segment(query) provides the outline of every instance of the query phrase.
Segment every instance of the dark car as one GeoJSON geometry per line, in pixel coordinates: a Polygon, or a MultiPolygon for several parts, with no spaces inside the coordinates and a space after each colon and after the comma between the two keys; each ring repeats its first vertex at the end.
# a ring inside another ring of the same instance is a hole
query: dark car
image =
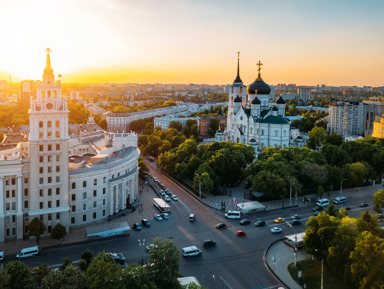
{"type": "Polygon", "coordinates": [[[293,226],[300,225],[301,223],[299,220],[295,219],[289,222],[289,224],[293,226]]]}
{"type": "Polygon", "coordinates": [[[142,219],[142,224],[146,227],[151,227],[151,225],[148,219],[142,219]]]}
{"type": "Polygon", "coordinates": [[[203,241],[203,246],[206,247],[211,247],[216,246],[216,242],[215,242],[212,240],[208,239],[203,241]]]}
{"type": "Polygon", "coordinates": [[[363,202],[359,204],[359,207],[368,207],[368,203],[363,202]]]}
{"type": "Polygon", "coordinates": [[[122,265],[126,263],[126,260],[122,253],[109,253],[112,257],[116,263],[121,264],[122,264],[122,265]]]}
{"type": "Polygon", "coordinates": [[[266,224],[265,221],[261,220],[260,220],[256,222],[255,223],[256,228],[257,227],[261,227],[265,225],[266,224]]]}
{"type": "Polygon", "coordinates": [[[217,230],[218,229],[222,229],[226,228],[226,224],[224,223],[219,223],[215,226],[217,230]]]}
{"type": "Polygon", "coordinates": [[[133,228],[138,231],[141,231],[142,228],[140,224],[138,223],[134,223],[133,228]]]}
{"type": "Polygon", "coordinates": [[[243,219],[240,221],[240,225],[245,225],[250,224],[250,220],[248,219],[243,219]]]}
{"type": "Polygon", "coordinates": [[[302,217],[298,214],[295,214],[291,216],[291,219],[294,220],[298,220],[302,217]]]}
{"type": "Polygon", "coordinates": [[[312,209],[314,213],[315,212],[318,211],[319,212],[323,211],[324,208],[321,206],[316,206],[312,209]]]}

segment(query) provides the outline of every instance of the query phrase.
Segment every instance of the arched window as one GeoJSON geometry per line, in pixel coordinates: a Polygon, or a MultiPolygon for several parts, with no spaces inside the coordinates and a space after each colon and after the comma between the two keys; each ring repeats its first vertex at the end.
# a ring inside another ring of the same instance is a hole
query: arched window
{"type": "Polygon", "coordinates": [[[87,182],[85,181],[83,181],[83,187],[86,187],[87,186],[87,182]]]}
{"type": "Polygon", "coordinates": [[[97,179],[94,179],[94,186],[98,185],[97,184],[97,179]]]}
{"type": "Polygon", "coordinates": [[[106,177],[103,177],[103,183],[106,183],[106,177]]]}
{"type": "Polygon", "coordinates": [[[48,121],[48,127],[52,127],[52,122],[50,121],[48,121]]]}
{"type": "Polygon", "coordinates": [[[264,129],[261,130],[261,135],[264,136],[264,129]]]}
{"type": "Polygon", "coordinates": [[[276,138],[278,135],[278,130],[276,130],[274,132],[276,138]]]}
{"type": "Polygon", "coordinates": [[[72,189],[76,189],[76,183],[74,181],[72,184],[72,189]]]}
{"type": "Polygon", "coordinates": [[[43,122],[41,120],[39,123],[39,128],[43,128],[43,122]]]}
{"type": "Polygon", "coordinates": [[[285,129],[283,132],[283,136],[286,136],[286,132],[287,133],[285,129]]]}
{"type": "Polygon", "coordinates": [[[60,127],[60,121],[58,119],[56,122],[56,127],[60,127]]]}
{"type": "Polygon", "coordinates": [[[47,97],[50,97],[51,95],[51,91],[47,91],[47,97]]]}

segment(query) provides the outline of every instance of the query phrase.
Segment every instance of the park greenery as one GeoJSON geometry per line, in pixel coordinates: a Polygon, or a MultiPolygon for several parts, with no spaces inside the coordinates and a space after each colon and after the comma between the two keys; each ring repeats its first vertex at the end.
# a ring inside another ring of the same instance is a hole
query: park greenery
{"type": "MultiPolygon", "coordinates": [[[[305,251],[321,260],[323,259],[326,265],[333,273],[343,279],[346,288],[356,288],[363,289],[383,288],[384,276],[384,268],[382,265],[384,258],[384,231],[380,228],[378,216],[371,213],[367,210],[363,212],[359,218],[349,218],[347,210],[343,209],[337,210],[333,205],[329,205],[325,212],[318,213],[317,217],[311,217],[307,224],[307,228],[303,242],[305,251]]],[[[383,196],[384,192],[381,190],[375,194],[383,196]]],[[[375,208],[376,212],[381,211],[382,206],[375,208]]]]}
{"type": "MultiPolygon", "coordinates": [[[[108,289],[167,289],[171,288],[178,289],[185,289],[186,287],[180,285],[177,279],[179,276],[179,260],[180,256],[179,251],[174,243],[167,239],[156,238],[154,241],[155,246],[149,251],[148,257],[144,264],[139,265],[134,263],[129,265],[124,268],[119,264],[117,264],[110,254],[106,252],[100,252],[95,258],[91,251],[87,250],[82,253],[79,267],[76,267],[69,258],[66,258],[61,266],[56,270],[49,268],[46,263],[38,267],[30,268],[24,263],[19,261],[12,261],[5,266],[5,270],[0,269],[0,288],[15,289],[25,288],[30,289],[97,289],[101,288],[108,289]]],[[[198,286],[193,286],[189,289],[203,289],[206,287],[198,286]]]]}

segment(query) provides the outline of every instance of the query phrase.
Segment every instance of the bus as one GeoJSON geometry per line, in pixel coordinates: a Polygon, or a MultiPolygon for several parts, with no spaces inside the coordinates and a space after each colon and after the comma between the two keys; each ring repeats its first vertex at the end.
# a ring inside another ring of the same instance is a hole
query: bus
{"type": "Polygon", "coordinates": [[[162,213],[169,213],[171,212],[171,208],[169,204],[164,201],[163,199],[159,198],[153,198],[154,204],[155,207],[162,213]]]}

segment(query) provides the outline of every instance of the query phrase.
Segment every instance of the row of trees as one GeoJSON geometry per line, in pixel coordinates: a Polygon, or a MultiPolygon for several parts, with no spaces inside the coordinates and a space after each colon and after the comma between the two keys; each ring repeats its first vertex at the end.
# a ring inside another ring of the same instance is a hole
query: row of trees
{"type": "MultiPolygon", "coordinates": [[[[46,227],[44,223],[37,217],[35,217],[29,224],[27,228],[29,236],[33,236],[36,237],[37,244],[39,244],[41,236],[42,235],[43,235],[46,230],[46,227]]],[[[65,237],[66,233],[67,233],[65,227],[59,223],[57,223],[52,229],[51,234],[51,238],[59,240],[65,237]]]]}
{"type": "MultiPolygon", "coordinates": [[[[87,250],[82,253],[79,267],[75,267],[69,258],[65,259],[59,270],[53,270],[48,268],[46,264],[32,270],[23,263],[19,261],[14,261],[7,264],[4,271],[0,270],[0,288],[19,289],[32,289],[36,288],[45,289],[97,289],[101,288],[106,289],[152,289],[187,288],[181,286],[177,280],[179,273],[179,252],[175,244],[169,240],[157,238],[154,242],[155,245],[149,253],[148,261],[146,265],[142,266],[135,264],[131,264],[123,269],[120,265],[115,262],[110,254],[103,252],[94,257],[91,251],[87,250]]],[[[205,287],[189,286],[190,289],[204,288],[205,287]]]]}
{"type": "Polygon", "coordinates": [[[333,135],[326,135],[325,142],[319,151],[311,150],[306,147],[300,149],[296,147],[283,148],[277,147],[268,147],[259,155],[258,160],[251,165],[249,170],[252,176],[252,186],[254,190],[264,193],[265,197],[269,199],[283,198],[287,196],[290,187],[292,187],[293,192],[308,191],[323,193],[338,189],[342,186],[345,188],[357,187],[368,184],[369,179],[380,179],[384,172],[384,140],[380,139],[371,138],[344,143],[340,145],[341,141],[333,135]]]}
{"type": "MultiPolygon", "coordinates": [[[[372,214],[368,210],[363,212],[360,218],[349,218],[346,209],[341,209],[340,212],[331,204],[325,212],[320,213],[317,217],[311,217],[307,224],[308,228],[305,233],[303,244],[306,252],[320,259],[323,259],[328,266],[337,275],[344,279],[345,284],[350,288],[359,288],[363,289],[383,288],[384,278],[384,269],[383,265],[384,255],[384,232],[380,227],[378,221],[378,217],[372,214]]],[[[384,195],[384,191],[380,191],[375,194],[384,195]]]]}

